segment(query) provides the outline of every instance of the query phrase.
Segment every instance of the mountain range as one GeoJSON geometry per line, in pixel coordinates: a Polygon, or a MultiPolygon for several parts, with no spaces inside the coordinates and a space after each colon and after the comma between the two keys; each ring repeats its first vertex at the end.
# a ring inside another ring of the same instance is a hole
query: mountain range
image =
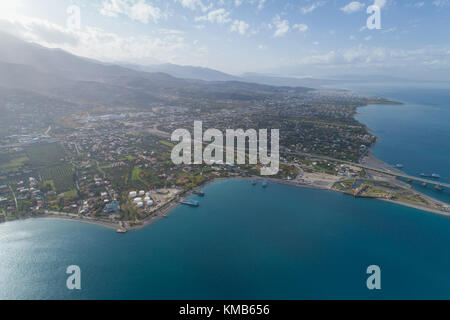
{"type": "Polygon", "coordinates": [[[156,103],[179,102],[189,101],[193,103],[232,100],[238,100],[245,101],[263,99],[269,96],[291,93],[301,93],[311,89],[301,87],[277,86],[253,83],[242,78],[229,75],[210,69],[194,67],[170,65],[151,66],[147,67],[126,65],[109,64],[77,56],[59,49],[52,49],[24,41],[4,33],[0,33],[0,87],[12,89],[26,90],[71,102],[101,106],[146,108],[156,103]]]}

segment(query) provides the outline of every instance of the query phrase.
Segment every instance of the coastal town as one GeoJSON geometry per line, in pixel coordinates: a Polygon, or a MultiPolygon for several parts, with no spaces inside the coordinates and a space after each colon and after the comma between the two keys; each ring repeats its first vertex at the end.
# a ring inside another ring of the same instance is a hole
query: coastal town
{"type": "Polygon", "coordinates": [[[308,91],[261,99],[258,95],[251,103],[229,100],[225,109],[221,104],[205,105],[211,101],[206,99],[200,107],[190,106],[158,105],[148,110],[133,109],[109,112],[80,112],[58,115],[56,120],[38,129],[32,124],[21,129],[22,134],[4,135],[0,138],[0,222],[29,217],[52,216],[83,220],[114,227],[123,232],[152,222],[161,217],[167,217],[167,212],[186,197],[209,182],[219,179],[264,179],[259,172],[261,165],[235,165],[228,163],[217,163],[213,165],[174,165],[169,157],[175,144],[170,140],[171,133],[178,128],[192,129],[193,121],[202,121],[205,126],[222,130],[229,128],[276,128],[280,130],[281,163],[279,173],[267,180],[275,182],[338,191],[354,196],[379,198],[389,201],[395,201],[443,213],[449,210],[444,204],[419,194],[406,183],[350,165],[343,165],[339,160],[357,163],[368,154],[369,148],[377,140],[366,128],[354,119],[357,107],[372,103],[393,103],[382,99],[329,91],[308,91]],[[338,161],[330,161],[302,155],[304,153],[325,156],[338,161]]]}

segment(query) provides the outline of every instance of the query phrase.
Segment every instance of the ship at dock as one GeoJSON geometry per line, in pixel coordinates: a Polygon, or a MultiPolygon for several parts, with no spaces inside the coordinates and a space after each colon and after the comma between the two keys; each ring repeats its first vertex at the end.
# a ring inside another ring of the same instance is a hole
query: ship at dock
{"type": "Polygon", "coordinates": [[[180,202],[181,204],[194,207],[199,207],[200,205],[201,204],[197,201],[193,200],[184,200],[180,202]]]}
{"type": "Polygon", "coordinates": [[[201,191],[194,191],[193,194],[203,197],[205,196],[205,192],[201,191]]]}
{"type": "Polygon", "coordinates": [[[436,179],[440,179],[441,177],[440,175],[435,173],[431,174],[425,174],[423,173],[419,176],[423,177],[436,179]]]}

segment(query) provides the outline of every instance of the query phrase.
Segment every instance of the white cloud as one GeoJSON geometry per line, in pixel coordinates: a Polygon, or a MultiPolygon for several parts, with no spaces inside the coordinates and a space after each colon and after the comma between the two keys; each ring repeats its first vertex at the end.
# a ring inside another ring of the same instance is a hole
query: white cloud
{"type": "Polygon", "coordinates": [[[225,24],[231,22],[231,20],[229,17],[230,13],[226,10],[222,8],[211,11],[203,16],[197,17],[196,16],[195,21],[199,22],[200,21],[207,21],[211,23],[225,24]]]}
{"type": "Polygon", "coordinates": [[[357,1],[354,1],[347,4],[347,5],[341,8],[341,12],[342,11],[346,13],[349,14],[360,11],[366,6],[362,3],[357,1]]]}
{"type": "Polygon", "coordinates": [[[206,12],[210,7],[211,9],[212,5],[207,6],[201,1],[203,0],[178,0],[181,4],[183,7],[188,8],[191,10],[195,10],[199,8],[200,9],[204,12],[206,12]]]}
{"type": "Polygon", "coordinates": [[[288,20],[281,20],[281,19],[279,15],[276,15],[273,20],[272,23],[276,30],[273,36],[276,37],[283,37],[286,33],[290,31],[290,27],[289,22],[288,20]]]}
{"type": "Polygon", "coordinates": [[[296,24],[292,26],[292,29],[297,30],[300,32],[305,32],[310,28],[305,24],[296,24]]]}
{"type": "Polygon", "coordinates": [[[312,12],[316,9],[325,4],[325,1],[317,1],[308,6],[301,7],[300,9],[303,14],[307,14],[312,12]]]}
{"type": "Polygon", "coordinates": [[[450,68],[450,57],[448,53],[449,48],[430,46],[419,49],[406,50],[381,47],[372,47],[361,45],[355,47],[330,51],[326,53],[308,56],[292,61],[292,65],[305,66],[314,66],[322,68],[341,68],[344,70],[348,68],[362,68],[367,69],[372,68],[388,68],[395,67],[403,69],[413,66],[418,67],[432,67],[436,69],[443,68],[450,68]]]}
{"type": "Polygon", "coordinates": [[[434,2],[433,0],[433,5],[437,7],[443,7],[449,4],[449,0],[435,0],[434,2]]]}
{"type": "Polygon", "coordinates": [[[247,32],[249,28],[249,24],[248,24],[244,21],[239,20],[235,20],[231,26],[230,29],[232,32],[237,32],[242,35],[245,35],[247,32]]]}
{"type": "Polygon", "coordinates": [[[21,17],[23,18],[7,19],[0,19],[0,30],[19,38],[29,41],[44,43],[51,46],[56,46],[63,45],[74,46],[78,45],[79,39],[77,34],[73,31],[55,24],[48,21],[34,18],[29,18],[21,17]]]}
{"type": "Polygon", "coordinates": [[[257,10],[262,10],[264,7],[266,0],[259,0],[257,8],[259,9],[257,10]]]}
{"type": "MultiPolygon", "coordinates": [[[[263,9],[266,2],[266,0],[247,0],[250,4],[255,5],[256,3],[258,11],[263,9]]],[[[234,0],[234,5],[237,7],[241,6],[244,2],[244,0],[234,0]]],[[[222,5],[224,1],[223,0],[219,0],[219,4],[222,5]]]]}
{"type": "Polygon", "coordinates": [[[380,8],[384,8],[387,3],[387,0],[375,0],[374,3],[374,5],[379,7],[380,8]]]}
{"type": "Polygon", "coordinates": [[[120,15],[124,15],[128,17],[133,20],[141,22],[147,24],[151,19],[154,23],[158,23],[159,20],[165,16],[161,9],[148,3],[143,0],[104,0],[102,3],[102,7],[99,12],[103,15],[113,17],[117,17],[120,15]]]}
{"type": "Polygon", "coordinates": [[[19,38],[49,47],[59,48],[73,53],[77,55],[108,62],[120,61],[130,63],[153,63],[161,61],[182,64],[197,64],[201,65],[208,50],[206,46],[193,46],[184,39],[182,31],[169,29],[157,29],[153,35],[143,35],[128,37],[121,36],[115,33],[105,31],[101,29],[87,26],[80,30],[70,30],[65,27],[40,19],[22,17],[12,20],[0,19],[0,30],[11,34],[19,38]]]}

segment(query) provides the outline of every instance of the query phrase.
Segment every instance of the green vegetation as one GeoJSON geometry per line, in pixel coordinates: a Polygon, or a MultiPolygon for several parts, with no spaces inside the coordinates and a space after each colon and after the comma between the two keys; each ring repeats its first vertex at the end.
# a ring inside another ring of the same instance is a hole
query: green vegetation
{"type": "Polygon", "coordinates": [[[61,193],[75,189],[74,176],[74,171],[73,167],[68,165],[64,166],[58,166],[45,168],[40,170],[40,174],[44,183],[44,185],[49,184],[53,187],[51,188],[58,193],[61,193]]]}
{"type": "Polygon", "coordinates": [[[22,156],[24,157],[16,158],[12,159],[8,162],[0,164],[0,171],[8,173],[9,172],[14,172],[22,168],[29,160],[26,156],[22,156]]]}
{"type": "Polygon", "coordinates": [[[164,140],[160,140],[160,143],[170,148],[173,148],[175,145],[172,143],[168,141],[164,140]]]}
{"type": "Polygon", "coordinates": [[[64,192],[64,197],[70,200],[70,199],[74,199],[78,197],[78,193],[77,190],[73,189],[72,190],[64,192]]]}
{"type": "Polygon", "coordinates": [[[46,180],[43,182],[44,190],[47,191],[55,191],[56,193],[56,187],[55,189],[54,181],[52,180],[46,180]]]}
{"type": "Polygon", "coordinates": [[[26,148],[26,152],[33,166],[37,167],[48,166],[54,165],[60,163],[62,158],[64,158],[64,150],[60,145],[56,143],[50,144],[42,144],[36,145],[26,148]]]}
{"type": "Polygon", "coordinates": [[[132,171],[132,181],[142,181],[140,175],[142,171],[138,166],[135,166],[132,171]]]}
{"type": "Polygon", "coordinates": [[[335,166],[327,162],[320,162],[315,165],[313,165],[316,170],[322,172],[333,175],[337,175],[337,172],[334,170],[335,166]]]}

